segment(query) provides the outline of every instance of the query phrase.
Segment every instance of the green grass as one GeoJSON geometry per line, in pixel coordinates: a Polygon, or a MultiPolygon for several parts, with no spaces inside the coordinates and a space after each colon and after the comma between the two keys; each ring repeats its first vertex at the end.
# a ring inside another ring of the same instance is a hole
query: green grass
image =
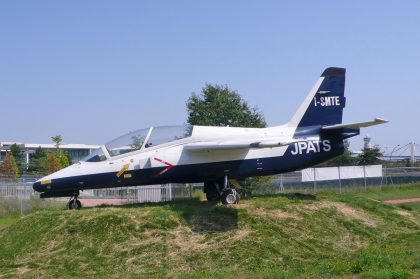
{"type": "MultiPolygon", "coordinates": [[[[341,194],[322,193],[315,196],[307,195],[286,194],[269,197],[258,197],[243,201],[238,205],[230,207],[194,200],[170,203],[97,208],[68,211],[56,208],[39,210],[12,221],[0,231],[0,277],[92,277],[107,278],[170,277],[195,278],[199,277],[224,278],[297,278],[341,278],[346,277],[369,278],[420,278],[420,207],[416,204],[394,206],[375,201],[390,194],[389,190],[363,192],[341,194]]],[[[420,184],[392,190],[396,196],[413,195],[420,190],[420,184]]]]}
{"type": "Polygon", "coordinates": [[[363,196],[383,201],[384,200],[401,199],[416,198],[420,198],[420,188],[418,184],[408,184],[401,186],[391,186],[385,185],[381,188],[369,189],[368,192],[363,193],[363,196]]]}
{"type": "Polygon", "coordinates": [[[415,203],[411,203],[399,204],[398,207],[399,207],[406,210],[411,211],[415,211],[420,212],[420,202],[413,202],[415,203]]]}
{"type": "Polygon", "coordinates": [[[18,221],[20,217],[18,215],[14,216],[13,215],[6,217],[4,217],[0,218],[0,230],[7,227],[8,226],[18,221]]]}
{"type": "Polygon", "coordinates": [[[66,202],[59,201],[55,200],[31,199],[6,198],[0,198],[0,219],[7,218],[20,215],[24,215],[41,210],[46,209],[50,210],[53,209],[62,209],[66,208],[66,202]]]}

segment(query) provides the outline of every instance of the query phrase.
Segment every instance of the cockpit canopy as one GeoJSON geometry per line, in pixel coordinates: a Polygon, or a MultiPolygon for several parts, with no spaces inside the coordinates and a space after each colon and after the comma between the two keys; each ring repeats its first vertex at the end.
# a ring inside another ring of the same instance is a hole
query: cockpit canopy
{"type": "Polygon", "coordinates": [[[153,127],[130,132],[107,143],[99,149],[95,150],[83,160],[87,162],[96,162],[105,160],[112,157],[159,145],[190,137],[192,133],[193,126],[186,124],[187,125],[153,127]]]}

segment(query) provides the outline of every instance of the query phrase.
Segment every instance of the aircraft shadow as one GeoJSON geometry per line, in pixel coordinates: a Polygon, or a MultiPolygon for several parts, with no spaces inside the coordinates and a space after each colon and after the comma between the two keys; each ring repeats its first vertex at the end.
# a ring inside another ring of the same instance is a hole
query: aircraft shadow
{"type": "Polygon", "coordinates": [[[285,197],[292,200],[296,199],[301,200],[316,200],[316,196],[312,194],[306,194],[295,192],[297,193],[289,193],[279,194],[279,196],[285,197]]]}
{"type": "Polygon", "coordinates": [[[122,205],[104,205],[96,206],[96,208],[105,208],[109,207],[128,208],[157,207],[163,206],[168,207],[184,220],[185,224],[190,227],[191,230],[196,233],[208,233],[227,232],[236,229],[238,226],[238,214],[235,206],[221,206],[216,203],[189,199],[187,200],[179,200],[167,202],[157,203],[130,204],[122,205]]]}
{"type": "Polygon", "coordinates": [[[260,196],[267,197],[283,197],[287,198],[291,200],[317,200],[316,195],[312,194],[307,194],[296,192],[294,193],[280,193],[263,195],[260,196]]]}
{"type": "Polygon", "coordinates": [[[210,233],[225,232],[236,229],[238,226],[238,216],[237,209],[233,206],[218,206],[217,203],[196,201],[183,203],[181,202],[177,202],[170,204],[171,209],[176,212],[182,217],[193,232],[200,233],[210,233]]]}

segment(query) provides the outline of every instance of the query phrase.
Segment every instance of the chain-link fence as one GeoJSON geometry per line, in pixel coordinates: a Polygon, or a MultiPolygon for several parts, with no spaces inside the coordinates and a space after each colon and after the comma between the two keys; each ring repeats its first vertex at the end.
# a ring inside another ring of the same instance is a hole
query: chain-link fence
{"type": "MultiPolygon", "coordinates": [[[[253,194],[271,194],[285,192],[310,192],[314,193],[325,190],[340,192],[352,191],[357,189],[364,190],[377,187],[391,187],[395,185],[420,182],[420,167],[406,167],[392,168],[382,167],[379,175],[373,177],[367,174],[364,168],[369,166],[357,166],[353,168],[361,168],[361,173],[360,177],[348,178],[339,177],[335,179],[318,179],[316,170],[322,170],[326,168],[312,168],[294,172],[277,175],[272,178],[271,182],[256,188],[253,194]],[[309,172],[312,176],[315,172],[314,178],[310,181],[305,181],[303,172],[309,172]]],[[[339,173],[341,168],[346,168],[344,167],[337,167],[339,173]]]]}

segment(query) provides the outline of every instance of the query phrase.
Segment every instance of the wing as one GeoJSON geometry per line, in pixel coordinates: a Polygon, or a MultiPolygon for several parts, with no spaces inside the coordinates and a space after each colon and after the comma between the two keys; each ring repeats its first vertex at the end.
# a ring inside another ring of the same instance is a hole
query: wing
{"type": "Polygon", "coordinates": [[[339,124],[327,126],[324,126],[320,129],[325,130],[331,130],[347,128],[354,129],[358,129],[375,125],[384,124],[382,123],[387,123],[388,121],[383,119],[377,118],[376,117],[373,121],[363,122],[354,123],[348,124],[339,124]]]}
{"type": "Polygon", "coordinates": [[[215,141],[199,142],[191,143],[184,145],[184,149],[191,151],[210,150],[217,150],[240,149],[263,148],[268,148],[286,146],[296,142],[308,141],[312,141],[319,140],[319,137],[308,137],[306,138],[290,139],[288,140],[284,138],[272,138],[257,140],[240,140],[232,141],[234,140],[222,141],[215,141]]]}

